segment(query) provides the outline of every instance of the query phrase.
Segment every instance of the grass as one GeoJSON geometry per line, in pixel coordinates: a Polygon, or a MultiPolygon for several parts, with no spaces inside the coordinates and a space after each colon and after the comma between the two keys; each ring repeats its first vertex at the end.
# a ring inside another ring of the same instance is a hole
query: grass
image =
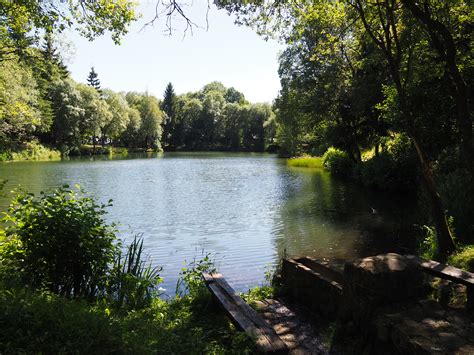
{"type": "Polygon", "coordinates": [[[22,150],[14,151],[8,151],[0,153],[0,161],[36,161],[61,160],[61,154],[59,151],[48,148],[36,142],[30,142],[26,143],[22,150]]]}
{"type": "Polygon", "coordinates": [[[288,159],[287,162],[288,166],[295,167],[316,168],[323,168],[323,161],[321,157],[301,156],[303,157],[297,157],[288,159]]]}

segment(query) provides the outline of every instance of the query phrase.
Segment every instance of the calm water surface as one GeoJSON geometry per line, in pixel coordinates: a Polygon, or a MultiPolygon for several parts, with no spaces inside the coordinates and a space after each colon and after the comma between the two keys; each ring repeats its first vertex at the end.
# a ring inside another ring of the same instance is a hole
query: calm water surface
{"type": "MultiPolygon", "coordinates": [[[[220,270],[237,290],[244,291],[263,282],[265,269],[276,263],[281,256],[307,255],[330,259],[346,259],[390,251],[405,251],[414,245],[412,220],[414,201],[405,196],[390,196],[364,189],[333,178],[325,171],[317,169],[288,168],[285,160],[264,154],[184,153],[168,153],[163,155],[134,156],[124,159],[84,158],[58,162],[20,162],[0,164],[0,179],[9,179],[4,192],[20,185],[28,191],[37,192],[65,184],[79,184],[102,201],[113,199],[113,206],[108,209],[107,221],[120,223],[121,236],[127,240],[137,233],[143,233],[147,252],[154,264],[163,266],[164,287],[169,295],[173,293],[177,278],[184,261],[191,261],[204,251],[212,253],[220,270]]],[[[8,197],[0,197],[0,210],[5,210],[8,204],[8,197]]]]}

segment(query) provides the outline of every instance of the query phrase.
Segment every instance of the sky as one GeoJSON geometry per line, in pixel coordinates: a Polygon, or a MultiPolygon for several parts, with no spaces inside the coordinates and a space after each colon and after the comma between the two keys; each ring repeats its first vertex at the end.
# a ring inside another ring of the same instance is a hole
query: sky
{"type": "Polygon", "coordinates": [[[142,28],[155,14],[155,0],[142,0],[138,9],[143,15],[139,21],[131,25],[129,32],[122,40],[121,46],[115,45],[109,35],[105,35],[91,42],[72,32],[66,35],[68,41],[72,43],[73,51],[68,66],[74,79],[79,82],[85,82],[92,65],[98,73],[102,88],[109,88],[116,91],[146,91],[161,98],[168,83],[172,83],[177,94],[200,90],[207,83],[218,80],[228,87],[232,86],[243,93],[249,102],[270,102],[277,96],[280,86],[278,75],[278,55],[283,49],[282,45],[273,40],[266,41],[249,28],[235,25],[234,19],[223,10],[218,10],[212,5],[208,16],[209,26],[206,31],[206,18],[207,0],[196,0],[185,9],[186,15],[203,28],[194,28],[192,36],[189,32],[184,36],[184,21],[176,19],[174,23],[176,28],[171,36],[165,34],[164,18],[158,20],[153,27],[142,28]]]}

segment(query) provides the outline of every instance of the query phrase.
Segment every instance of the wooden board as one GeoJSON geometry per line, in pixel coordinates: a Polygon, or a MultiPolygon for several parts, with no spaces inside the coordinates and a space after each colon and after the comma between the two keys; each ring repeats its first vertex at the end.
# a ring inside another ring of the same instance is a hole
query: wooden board
{"type": "Polygon", "coordinates": [[[311,268],[301,263],[294,259],[283,259],[283,263],[285,263],[289,266],[294,268],[298,272],[305,273],[313,277],[323,281],[329,284],[338,290],[342,291],[342,286],[339,282],[335,281],[329,273],[324,269],[325,273],[318,272],[311,268]]]}
{"type": "Polygon", "coordinates": [[[406,255],[407,258],[413,261],[421,266],[424,271],[434,276],[452,281],[456,283],[462,284],[470,287],[474,287],[474,274],[467,271],[434,261],[430,260],[425,260],[413,255],[406,255]]]}
{"type": "Polygon", "coordinates": [[[201,273],[207,287],[216,299],[217,299],[233,322],[237,327],[256,339],[257,347],[262,353],[281,354],[287,354],[288,350],[284,342],[278,336],[272,327],[265,322],[248,304],[243,301],[226,281],[222,275],[218,273],[215,274],[201,273]]]}

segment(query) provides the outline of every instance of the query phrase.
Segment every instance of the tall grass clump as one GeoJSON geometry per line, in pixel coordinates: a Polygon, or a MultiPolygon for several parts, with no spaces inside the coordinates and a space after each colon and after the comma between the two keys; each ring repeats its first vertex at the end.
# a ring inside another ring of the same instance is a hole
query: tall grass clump
{"type": "Polygon", "coordinates": [[[296,157],[288,159],[287,162],[288,166],[296,167],[313,168],[323,168],[323,160],[321,157],[303,156],[301,157],[296,157]]]}
{"type": "Polygon", "coordinates": [[[107,294],[109,303],[116,309],[141,309],[149,306],[154,298],[159,296],[158,291],[158,285],[163,281],[160,275],[162,268],[157,266],[153,267],[149,261],[145,260],[143,253],[143,239],[136,235],[133,240],[126,249],[126,252],[119,251],[115,256],[113,266],[108,277],[107,294]]]}

